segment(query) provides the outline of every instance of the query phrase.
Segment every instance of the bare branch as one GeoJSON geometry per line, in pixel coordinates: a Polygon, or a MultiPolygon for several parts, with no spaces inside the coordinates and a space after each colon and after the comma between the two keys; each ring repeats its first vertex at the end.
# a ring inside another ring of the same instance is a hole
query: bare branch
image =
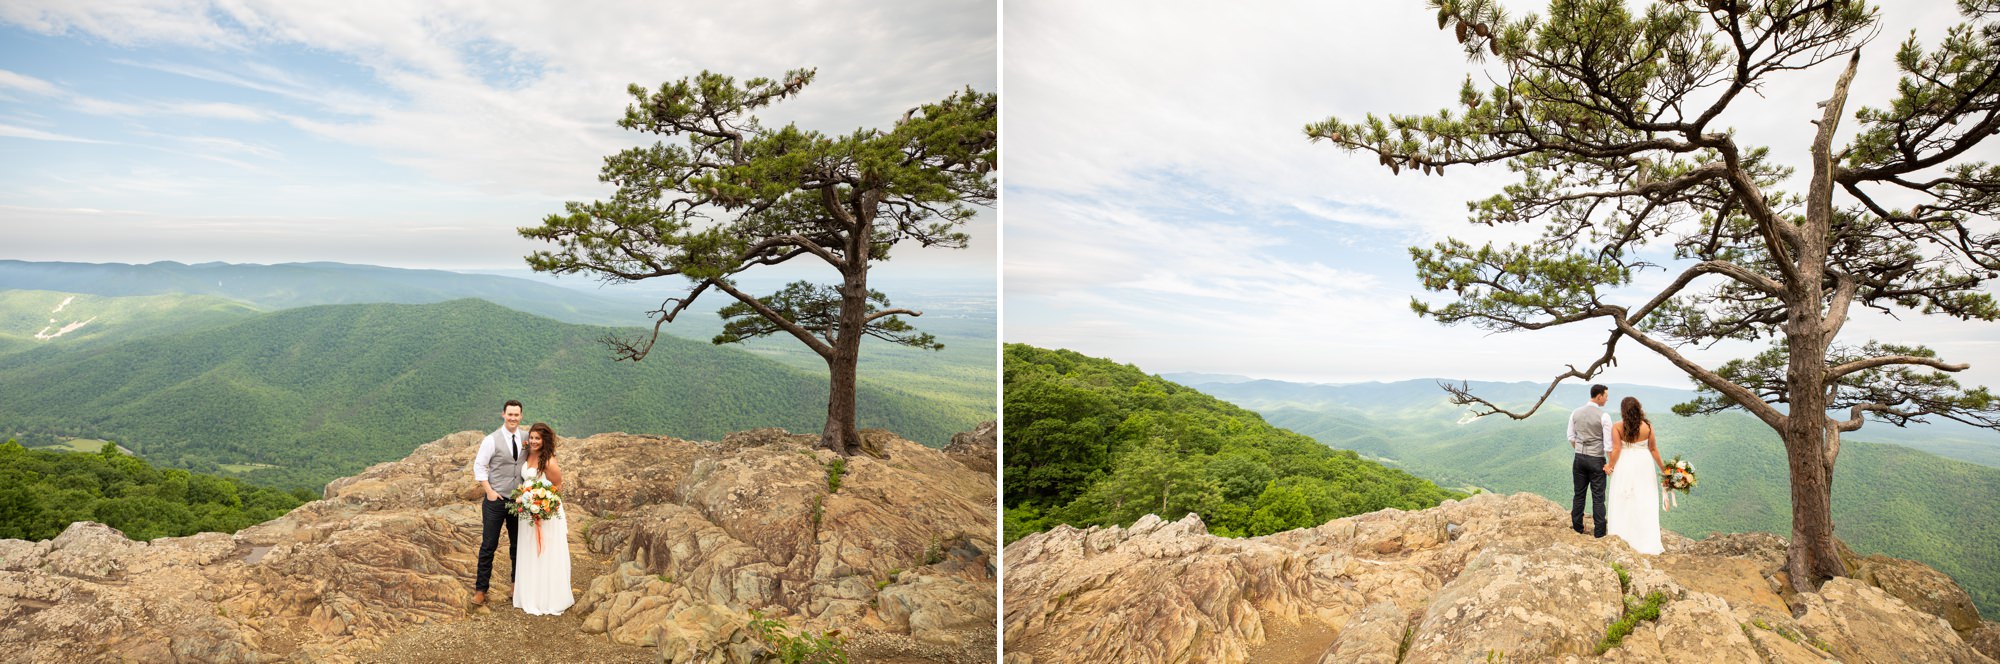
{"type": "Polygon", "coordinates": [[[1475,418],[1496,414],[1505,415],[1512,419],[1522,420],[1532,416],[1549,399],[1556,387],[1569,378],[1588,380],[1594,377],[1606,367],[1615,365],[1615,346],[1622,333],[1614,331],[1605,344],[1606,352],[1581,372],[1571,364],[1567,371],[1555,377],[1534,404],[1525,411],[1518,413],[1501,408],[1489,401],[1471,394],[1469,384],[1462,381],[1456,386],[1440,381],[1439,386],[1450,394],[1452,404],[1485,408],[1483,412],[1475,410],[1471,413],[1475,418]]]}
{"type": "Polygon", "coordinates": [[[686,295],[665,300],[661,307],[648,313],[658,315],[650,335],[644,340],[643,345],[637,342],[621,339],[609,334],[599,340],[614,351],[617,360],[640,361],[647,355],[655,344],[663,326],[670,323],[683,311],[694,302],[697,297],[711,285],[712,281],[705,280],[694,286],[686,295]]]}

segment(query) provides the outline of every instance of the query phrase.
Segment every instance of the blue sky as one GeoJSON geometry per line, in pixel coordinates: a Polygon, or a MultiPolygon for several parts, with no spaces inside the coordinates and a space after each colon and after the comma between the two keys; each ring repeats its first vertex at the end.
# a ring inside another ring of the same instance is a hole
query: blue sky
{"type": "MultiPolygon", "coordinates": [[[[1411,296],[1421,296],[1406,248],[1456,236],[1472,242],[1533,240],[1536,229],[1490,229],[1467,224],[1465,201],[1491,196],[1516,177],[1499,168],[1455,169],[1445,177],[1391,174],[1370,159],[1307,142],[1302,126],[1332,116],[1354,121],[1366,113],[1427,113],[1453,106],[1466,75],[1483,80],[1420,0],[1361,3],[1266,1],[1243,3],[1009,0],[1004,16],[1004,339],[1072,350],[1138,365],[1149,372],[1201,371],[1313,382],[1347,382],[1435,377],[1541,381],[1598,357],[1607,332],[1601,326],[1493,335],[1468,327],[1445,327],[1410,313],[1411,296]]],[[[1722,121],[1792,164],[1803,163],[1814,103],[1829,95],[1835,71],[1813,71],[1777,80],[1722,121]]],[[[1949,359],[1975,365],[1959,376],[1968,383],[2000,386],[2000,326],[1907,315],[1905,323],[1863,312],[1842,336],[1852,344],[1871,338],[1931,344],[1949,359]]],[[[1849,105],[1883,104],[1894,91],[1894,46],[1913,29],[1930,43],[1958,18],[1951,1],[1891,2],[1880,37],[1866,50],[1849,105]]],[[[1682,373],[1631,343],[1605,381],[1687,387],[1682,373]]],[[[1762,348],[1725,345],[1690,354],[1710,366],[1762,348]]],[[[1632,292],[1662,285],[1670,275],[1657,271],[1644,274],[1632,292]]],[[[1512,12],[1545,10],[1547,2],[1505,2],[1512,12]]],[[[2000,145],[1987,145],[1974,157],[1994,160],[2000,145]]]]}
{"type": "MultiPolygon", "coordinates": [[[[747,77],[817,66],[817,80],[803,95],[762,113],[764,119],[837,133],[890,123],[906,109],[966,87],[992,92],[998,84],[994,2],[761,2],[742,7],[702,2],[553,3],[431,3],[128,1],[77,3],[22,1],[0,4],[0,212],[6,259],[95,261],[274,262],[321,260],[452,269],[510,269],[536,246],[512,232],[560,209],[563,201],[602,198],[613,190],[595,179],[603,156],[655,138],[617,128],[630,82],[653,86],[707,69],[747,77]]],[[[965,251],[903,249],[884,269],[901,274],[992,275],[996,262],[997,215],[987,213],[970,225],[974,246],[965,251]]]]}

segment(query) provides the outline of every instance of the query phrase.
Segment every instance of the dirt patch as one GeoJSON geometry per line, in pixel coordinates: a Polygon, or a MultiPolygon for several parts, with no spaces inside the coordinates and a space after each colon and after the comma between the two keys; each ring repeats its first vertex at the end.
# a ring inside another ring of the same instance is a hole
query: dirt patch
{"type": "MultiPolygon", "coordinates": [[[[493,581],[487,606],[468,610],[472,615],[468,620],[430,623],[408,628],[387,639],[378,651],[352,653],[363,662],[398,662],[451,664],[495,656],[520,664],[571,662],[659,662],[658,649],[617,644],[602,634],[587,634],[582,631],[583,612],[573,610],[557,616],[531,616],[510,605],[512,567],[501,555],[496,557],[493,581]]],[[[578,587],[611,570],[611,558],[588,553],[572,535],[572,588],[580,595],[578,587]]]]}
{"type": "Polygon", "coordinates": [[[1278,620],[1266,621],[1266,642],[1251,649],[1246,660],[1250,662],[1268,662],[1278,664],[1311,664],[1319,661],[1336,640],[1338,633],[1320,621],[1314,620],[1304,620],[1294,623],[1278,620]]]}

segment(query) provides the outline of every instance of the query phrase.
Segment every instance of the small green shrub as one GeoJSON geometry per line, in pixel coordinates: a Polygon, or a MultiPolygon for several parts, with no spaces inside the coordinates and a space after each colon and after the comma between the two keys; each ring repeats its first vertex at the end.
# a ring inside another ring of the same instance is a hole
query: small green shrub
{"type": "Polygon", "coordinates": [[[1667,599],[1663,593],[1656,591],[1648,594],[1643,601],[1627,601],[1625,615],[1608,627],[1607,632],[1596,648],[1596,654],[1600,655],[1619,645],[1624,637],[1629,635],[1639,622],[1657,619],[1667,599]]]}
{"type": "Polygon", "coordinates": [[[829,493],[837,493],[841,484],[841,479],[846,471],[846,462],[845,458],[836,457],[825,466],[826,470],[829,493]]]}
{"type": "Polygon", "coordinates": [[[847,640],[836,630],[830,630],[822,634],[801,631],[795,635],[784,621],[774,618],[767,618],[753,609],[750,613],[752,619],[748,626],[753,633],[769,647],[778,660],[787,664],[847,664],[848,658],[844,647],[847,640]]]}
{"type": "Polygon", "coordinates": [[[1616,562],[1611,562],[1610,565],[1615,572],[1620,582],[1621,594],[1630,592],[1631,581],[1629,573],[1623,566],[1616,562]]]}
{"type": "Polygon", "coordinates": [[[933,536],[928,546],[925,551],[922,564],[927,565],[943,562],[945,559],[941,541],[937,536],[933,536]]]}

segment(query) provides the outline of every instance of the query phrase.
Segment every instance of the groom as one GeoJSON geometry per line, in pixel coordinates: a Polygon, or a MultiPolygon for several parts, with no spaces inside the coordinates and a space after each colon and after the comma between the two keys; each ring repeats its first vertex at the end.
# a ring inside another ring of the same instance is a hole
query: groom
{"type": "Polygon", "coordinates": [[[1584,533],[1583,520],[1585,494],[1590,492],[1592,499],[1595,537],[1605,537],[1607,530],[1606,505],[1605,441],[1611,430],[1611,417],[1602,407],[1608,402],[1608,386],[1597,384],[1590,387],[1590,401],[1574,411],[1569,418],[1567,438],[1575,453],[1572,469],[1573,486],[1572,529],[1579,534],[1584,533]]]}
{"type": "Polygon", "coordinates": [[[520,428],[522,405],[518,400],[507,400],[503,406],[503,426],[483,439],[473,463],[473,473],[485,495],[482,505],[482,541],[479,551],[473,604],[486,604],[493,560],[498,545],[499,531],[504,525],[509,541],[509,561],[515,560],[518,546],[517,521],[508,514],[506,496],[516,488],[520,480],[520,466],[525,457],[526,432],[520,428]]]}

